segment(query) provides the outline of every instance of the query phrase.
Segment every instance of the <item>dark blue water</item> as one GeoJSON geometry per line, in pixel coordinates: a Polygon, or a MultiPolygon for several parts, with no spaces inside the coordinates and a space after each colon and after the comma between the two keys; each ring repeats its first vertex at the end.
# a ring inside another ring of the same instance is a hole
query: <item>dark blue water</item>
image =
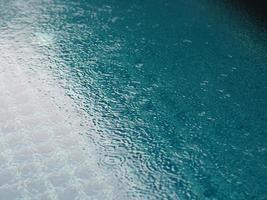
{"type": "MultiPolygon", "coordinates": [[[[121,1],[116,0],[70,1],[55,0],[45,1],[1,1],[0,28],[5,31],[6,38],[23,47],[36,36],[39,41],[28,44],[38,55],[23,62],[33,73],[48,73],[85,114],[94,124],[87,129],[86,137],[96,145],[98,156],[98,166],[111,172],[124,187],[126,196],[121,199],[157,199],[250,200],[254,199],[261,200],[267,199],[267,56],[267,33],[263,26],[237,5],[220,1],[197,0],[121,1]],[[36,66],[32,64],[31,59],[38,60],[36,66]]],[[[94,199],[101,199],[100,195],[94,199]]],[[[23,51],[20,56],[23,59],[23,51]]]]}

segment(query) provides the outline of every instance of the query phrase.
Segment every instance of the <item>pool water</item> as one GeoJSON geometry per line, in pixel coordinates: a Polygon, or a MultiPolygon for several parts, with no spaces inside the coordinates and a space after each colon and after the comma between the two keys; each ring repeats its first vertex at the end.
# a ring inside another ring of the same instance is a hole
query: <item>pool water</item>
{"type": "Polygon", "coordinates": [[[267,33],[264,25],[237,4],[233,4],[228,1],[192,0],[125,1],[111,0],[74,1],[70,0],[16,0],[8,1],[0,0],[0,106],[0,199],[42,199],[46,200],[129,199],[234,200],[253,199],[262,200],[267,199],[267,49],[267,33]]]}

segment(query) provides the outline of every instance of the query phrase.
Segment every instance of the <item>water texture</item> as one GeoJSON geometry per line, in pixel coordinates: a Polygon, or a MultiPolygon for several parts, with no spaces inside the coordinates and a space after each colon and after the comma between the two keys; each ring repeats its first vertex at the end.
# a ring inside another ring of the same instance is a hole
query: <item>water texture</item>
{"type": "Polygon", "coordinates": [[[87,200],[92,199],[158,199],[205,200],[262,200],[267,199],[267,53],[267,33],[263,24],[250,16],[244,8],[226,1],[192,0],[125,1],[111,0],[74,1],[70,0],[0,0],[0,176],[0,199],[6,200],[19,199],[87,200]]]}

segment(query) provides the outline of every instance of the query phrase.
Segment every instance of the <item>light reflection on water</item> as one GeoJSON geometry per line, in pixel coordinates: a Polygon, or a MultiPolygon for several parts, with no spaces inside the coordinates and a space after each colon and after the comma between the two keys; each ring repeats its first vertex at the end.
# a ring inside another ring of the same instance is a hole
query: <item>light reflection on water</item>
{"type": "Polygon", "coordinates": [[[0,11],[2,19],[0,23],[1,36],[0,77],[1,89],[0,99],[2,107],[0,117],[1,141],[0,199],[83,199],[266,199],[266,138],[265,134],[266,122],[266,89],[265,48],[262,44],[266,42],[247,18],[240,22],[239,18],[219,4],[219,9],[210,5],[204,0],[202,4],[196,1],[181,2],[159,1],[152,4],[148,2],[64,1],[59,0],[43,1],[1,1],[0,11]],[[225,21],[221,23],[222,12],[225,21]]]}

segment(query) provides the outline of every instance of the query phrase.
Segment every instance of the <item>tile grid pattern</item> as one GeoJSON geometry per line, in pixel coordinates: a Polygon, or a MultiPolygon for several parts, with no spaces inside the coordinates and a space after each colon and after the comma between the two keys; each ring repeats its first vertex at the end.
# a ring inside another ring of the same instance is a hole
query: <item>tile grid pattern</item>
{"type": "MultiPolygon", "coordinates": [[[[110,175],[99,168],[96,161],[95,155],[96,153],[93,147],[86,148],[84,138],[80,134],[84,132],[87,127],[80,127],[74,110],[64,107],[67,103],[63,106],[65,110],[54,104],[49,95],[45,96],[35,86],[36,83],[41,88],[40,83],[30,78],[18,65],[15,60],[11,61],[7,58],[1,60],[2,61],[0,76],[0,146],[1,150],[0,157],[0,199],[47,199],[62,199],[66,200],[83,199],[115,199],[114,185],[110,184],[110,175]]],[[[66,96],[57,97],[65,102],[69,101],[66,96]]]]}

